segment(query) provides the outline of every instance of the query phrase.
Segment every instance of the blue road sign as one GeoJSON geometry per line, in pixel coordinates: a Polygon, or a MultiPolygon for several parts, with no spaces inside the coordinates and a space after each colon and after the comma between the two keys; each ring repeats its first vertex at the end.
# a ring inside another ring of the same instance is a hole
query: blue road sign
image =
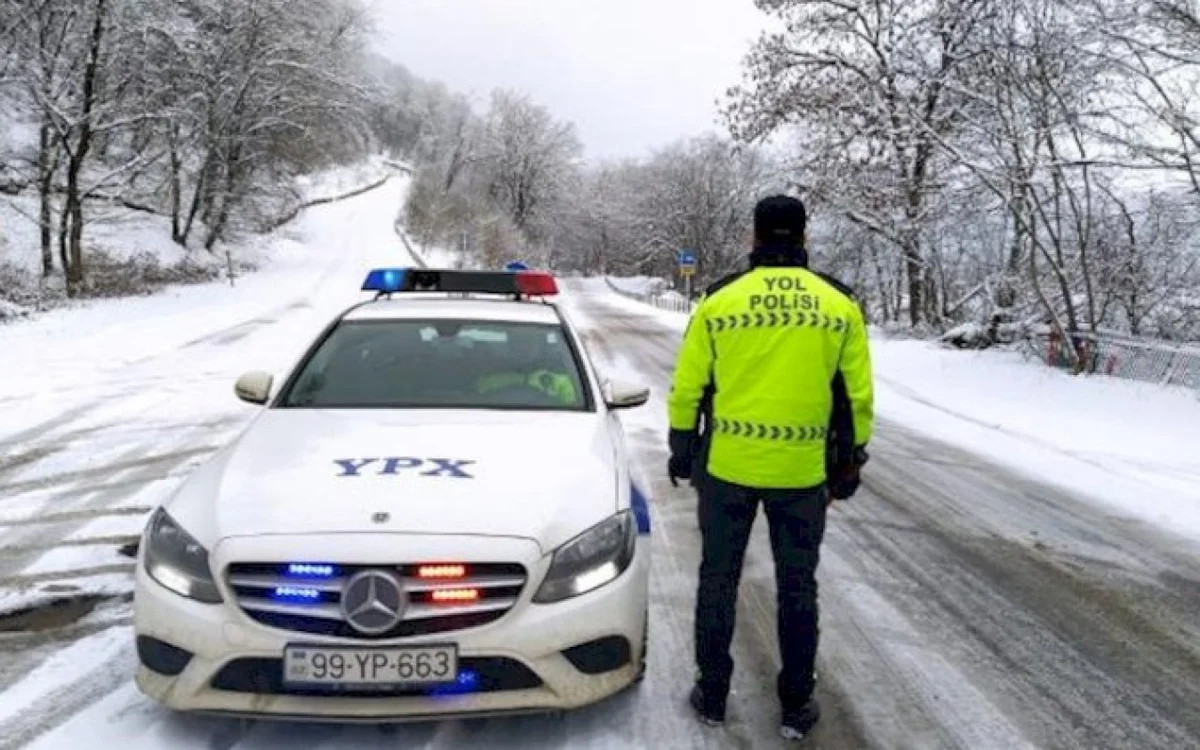
{"type": "Polygon", "coordinates": [[[697,259],[695,253],[689,250],[681,250],[678,255],[678,264],[682,267],[693,267],[697,265],[697,259]]]}

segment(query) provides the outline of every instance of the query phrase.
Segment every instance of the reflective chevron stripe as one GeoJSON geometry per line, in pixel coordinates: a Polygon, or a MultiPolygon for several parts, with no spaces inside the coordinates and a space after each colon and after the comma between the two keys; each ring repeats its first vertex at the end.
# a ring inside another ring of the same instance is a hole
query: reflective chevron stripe
{"type": "Polygon", "coordinates": [[[713,422],[716,432],[738,437],[760,440],[795,442],[801,442],[825,440],[827,435],[827,427],[821,427],[790,425],[769,425],[739,420],[732,420],[716,417],[713,422]]]}
{"type": "Polygon", "coordinates": [[[710,334],[742,329],[794,327],[806,327],[832,331],[840,333],[847,330],[848,325],[845,319],[816,312],[801,312],[759,313],[719,316],[705,320],[710,334]]]}

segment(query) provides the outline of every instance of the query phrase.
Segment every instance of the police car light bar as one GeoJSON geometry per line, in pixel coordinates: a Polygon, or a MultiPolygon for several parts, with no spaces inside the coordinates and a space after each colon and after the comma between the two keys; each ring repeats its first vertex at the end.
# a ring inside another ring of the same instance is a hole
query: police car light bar
{"type": "Polygon", "coordinates": [[[559,293],[555,278],[550,273],[531,271],[460,271],[456,270],[396,268],[392,269],[375,269],[369,273],[362,287],[362,291],[374,291],[381,295],[426,292],[496,294],[534,296],[551,296],[559,293]]]}

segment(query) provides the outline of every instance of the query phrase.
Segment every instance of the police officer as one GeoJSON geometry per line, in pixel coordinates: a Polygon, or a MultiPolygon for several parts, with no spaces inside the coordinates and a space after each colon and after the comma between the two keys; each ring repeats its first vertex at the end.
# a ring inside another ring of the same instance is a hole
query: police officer
{"type": "Polygon", "coordinates": [[[729,651],[734,629],[737,592],[746,547],[760,502],[768,519],[776,574],[779,642],[783,665],[776,684],[782,710],[781,735],[799,740],[818,722],[820,711],[814,696],[818,625],[816,573],[830,495],[842,499],[855,493],[873,426],[873,388],[867,335],[861,310],[843,285],[809,270],[804,244],[806,215],[802,202],[780,195],[763,200],[754,211],[754,243],[749,269],[712,285],[692,315],[680,352],[669,399],[671,480],[692,479],[697,490],[703,547],[695,616],[696,682],[689,701],[706,725],[723,723],[733,666],[729,651]]]}
{"type": "Polygon", "coordinates": [[[527,330],[515,329],[509,333],[509,347],[514,363],[510,368],[483,376],[476,380],[474,387],[477,394],[484,395],[516,389],[526,389],[539,392],[559,406],[572,406],[580,403],[579,394],[574,381],[563,369],[561,365],[551,353],[547,351],[546,340],[548,333],[537,327],[531,327],[527,330]]]}

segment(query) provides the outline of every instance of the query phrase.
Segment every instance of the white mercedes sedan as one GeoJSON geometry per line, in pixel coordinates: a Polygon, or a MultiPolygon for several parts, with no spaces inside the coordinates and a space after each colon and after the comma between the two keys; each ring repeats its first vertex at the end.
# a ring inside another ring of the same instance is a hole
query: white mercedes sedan
{"type": "Polygon", "coordinates": [[[135,596],[138,684],[143,693],[173,709],[261,717],[382,722],[570,709],[598,701],[636,682],[645,670],[650,526],[649,499],[635,481],[617,411],[646,403],[646,388],[601,380],[563,311],[548,299],[558,291],[553,277],[545,273],[385,269],[371,272],[363,288],[376,296],[337,317],[280,383],[267,373],[247,373],[235,385],[239,398],[264,407],[236,440],[195,471],[149,520],[140,545],[135,596]]]}

